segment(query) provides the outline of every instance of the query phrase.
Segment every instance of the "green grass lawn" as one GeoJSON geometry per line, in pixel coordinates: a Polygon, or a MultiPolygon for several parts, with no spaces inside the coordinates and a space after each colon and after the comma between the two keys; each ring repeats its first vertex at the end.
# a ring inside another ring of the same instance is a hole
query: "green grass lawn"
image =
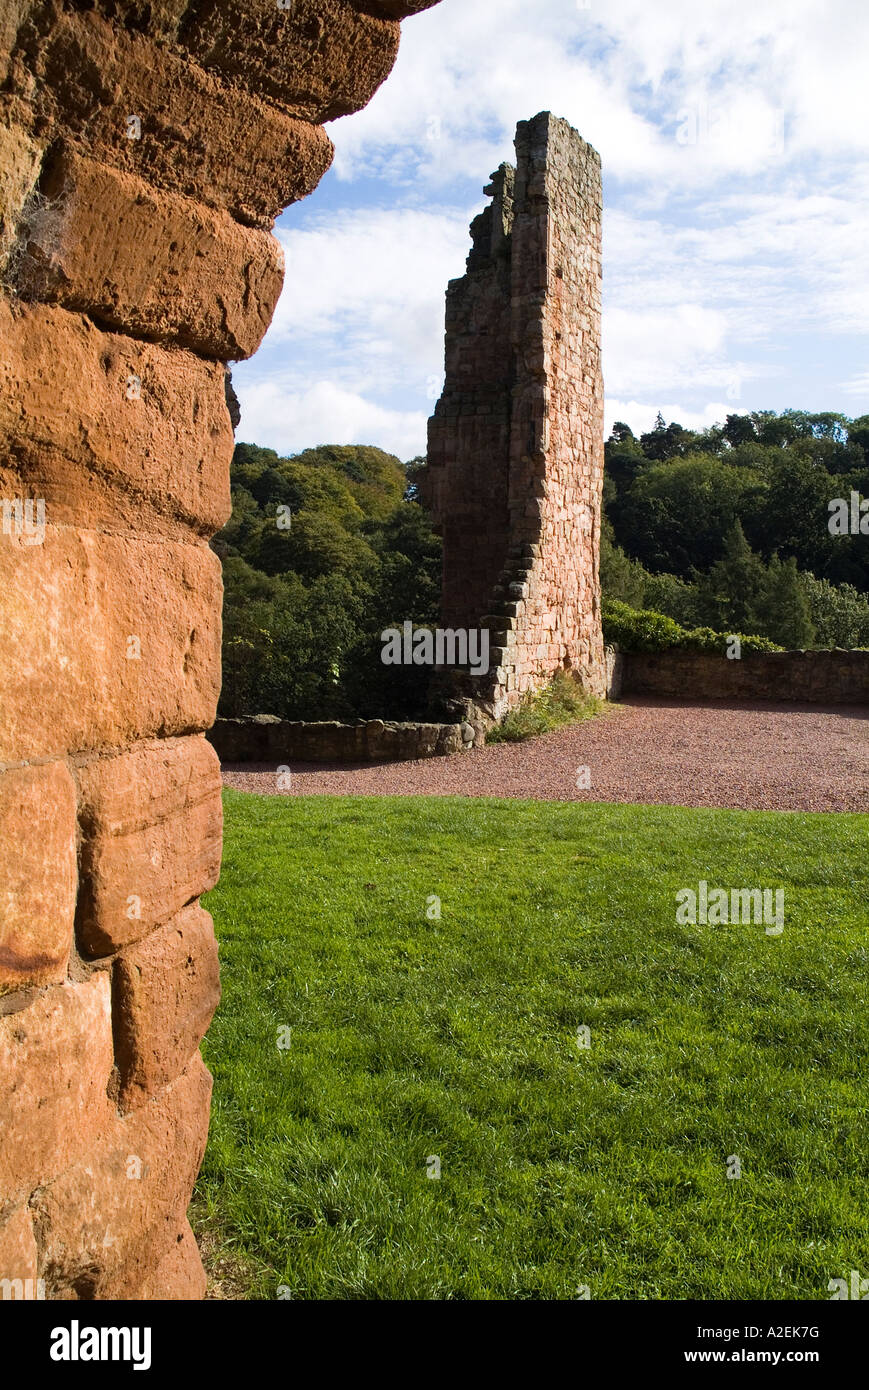
{"type": "Polygon", "coordinates": [[[196,1218],[237,1272],[239,1296],[275,1298],[282,1284],[298,1299],[571,1299],[586,1285],[593,1299],[827,1299],[829,1279],[869,1270],[866,1116],[867,835],[865,817],[461,799],[261,798],[226,792],[226,843],[221,883],[208,899],[221,944],[223,1001],[202,1050],[216,1080],[210,1141],[198,1188],[196,1218]],[[784,934],[768,936],[762,926],[677,926],[675,893],[702,880],[723,887],[785,887],[784,934]],[[726,1176],[730,1156],[740,1159],[741,1179],[726,1176]],[[581,1026],[590,1029],[590,1048],[577,1045],[581,1026]]]}

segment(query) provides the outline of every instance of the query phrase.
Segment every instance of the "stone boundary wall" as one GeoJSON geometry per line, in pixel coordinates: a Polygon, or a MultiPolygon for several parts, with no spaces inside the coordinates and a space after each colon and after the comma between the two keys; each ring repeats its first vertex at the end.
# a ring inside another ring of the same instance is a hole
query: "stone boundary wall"
{"type": "Polygon", "coordinates": [[[869,705],[869,651],[850,651],[840,649],[825,651],[793,651],[747,654],[737,661],[713,654],[671,651],[658,653],[620,653],[614,659],[609,696],[615,700],[621,695],[650,695],[683,700],[702,699],[714,700],[735,699],[843,705],[869,705]]]}
{"type": "Polygon", "coordinates": [[[0,4],[0,502],[0,1115],[0,1278],[55,1299],[194,1299],[205,1293],[204,1271],[186,1213],[207,1138],[211,1082],[198,1048],[219,999],[217,942],[199,898],[217,879],[222,848],[219,759],[203,735],[214,721],[220,684],[222,574],[207,540],[230,515],[229,468],[234,444],[224,364],[254,353],[268,327],[283,282],[283,256],[270,228],[281,209],[312,192],[331,163],[333,148],[322,123],[364,107],[394,66],[402,19],[431,0],[152,0],[3,0],[0,4]]]}
{"type": "Polygon", "coordinates": [[[273,764],[276,768],[290,761],[309,762],[400,760],[406,761],[460,753],[473,746],[475,734],[470,725],[403,722],[373,720],[356,723],[283,721],[273,716],[256,716],[248,718],[217,720],[207,736],[223,764],[248,763],[273,764]]]}

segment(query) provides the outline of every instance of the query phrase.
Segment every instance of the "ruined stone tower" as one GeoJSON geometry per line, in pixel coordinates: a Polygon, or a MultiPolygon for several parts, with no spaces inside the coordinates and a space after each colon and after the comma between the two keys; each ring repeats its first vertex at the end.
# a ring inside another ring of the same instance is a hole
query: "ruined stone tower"
{"type": "Polygon", "coordinates": [[[428,466],[420,488],[443,539],[443,621],[449,628],[489,627],[492,644],[489,676],[452,675],[447,683],[455,703],[483,721],[501,717],[526,692],[542,686],[558,669],[571,669],[592,693],[605,693],[598,564],[603,461],[603,391],[600,360],[601,272],[601,184],[599,155],[563,120],[543,112],[517,127],[517,168],[502,164],[485,191],[493,202],[472,224],[473,245],[464,277],[449,284],[446,309],[446,383],[429,425],[428,466]]]}
{"type": "Polygon", "coordinates": [[[220,767],[203,733],[213,723],[220,684],[221,567],[207,540],[230,516],[229,467],[233,446],[223,364],[253,354],[268,327],[284,276],[280,246],[270,233],[277,212],[314,189],[333,158],[324,122],[364,107],[389,72],[398,51],[401,20],[433,0],[0,0],[0,604],[0,1282],[16,1291],[41,1287],[48,1299],[201,1297],[206,1280],[186,1212],[207,1137],[211,1080],[198,1049],[218,999],[217,943],[198,896],[216,883],[221,851],[220,767]]]}

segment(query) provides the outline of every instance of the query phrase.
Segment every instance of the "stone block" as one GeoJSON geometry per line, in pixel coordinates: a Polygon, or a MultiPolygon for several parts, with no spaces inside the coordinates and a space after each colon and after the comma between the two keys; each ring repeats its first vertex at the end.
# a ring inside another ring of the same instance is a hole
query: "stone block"
{"type": "Polygon", "coordinates": [[[232,81],[284,107],[289,113],[314,122],[328,121],[363,108],[393,68],[401,31],[397,21],[360,12],[347,0],[295,0],[291,10],[280,10],[274,0],[222,0],[221,5],[194,4],[181,27],[179,39],[199,64],[217,70],[232,81]]]}
{"type": "Polygon", "coordinates": [[[75,789],[66,764],[56,763],[42,766],[13,769],[0,774],[0,990],[45,985],[64,980],[72,942],[77,883],[75,789]]]}
{"type": "Polygon", "coordinates": [[[23,1009],[0,1018],[0,1203],[19,1192],[30,1192],[88,1154],[96,1136],[111,1123],[116,1111],[106,1095],[113,1067],[110,976],[101,970],[85,981],[58,986],[45,992],[23,1009]]]}
{"type": "Polygon", "coordinates": [[[37,54],[37,72],[46,105],[59,129],[90,156],[144,178],[151,183],[225,210],[246,223],[269,226],[279,210],[311,193],[331,164],[334,146],[323,128],[293,117],[250,94],[226,86],[219,78],[139,33],[124,32],[94,12],[62,16],[37,54]],[[131,139],[126,132],[129,115],[139,120],[131,139]]]}
{"type": "Polygon", "coordinates": [[[90,762],[77,770],[82,847],[77,927],[80,948],[91,956],[104,955],[141,938],[168,921],[187,904],[214,886],[219,876],[222,834],[221,770],[216,752],[203,737],[144,743],[126,753],[90,762]]]}
{"type": "Polygon", "coordinates": [[[37,1265],[38,1257],[31,1216],[27,1206],[23,1204],[0,1215],[0,1301],[15,1297],[23,1299],[27,1292],[36,1293],[37,1265]],[[7,1280],[18,1286],[10,1289],[7,1280]],[[26,1287],[30,1280],[30,1290],[26,1287]]]}
{"type": "Polygon", "coordinates": [[[398,20],[411,16],[433,7],[440,0],[352,0],[357,9],[363,12],[388,18],[398,20]]]}
{"type": "Polygon", "coordinates": [[[194,905],[178,914],[168,925],[119,953],[114,968],[114,1021],[116,1062],[119,1070],[121,1107],[126,1110],[140,1106],[184,1069],[203,1038],[220,998],[218,951],[211,915],[194,905]]]}
{"type": "Polygon", "coordinates": [[[283,253],[277,241],[264,231],[241,226],[228,215],[182,196],[154,188],[140,178],[80,156],[67,147],[44,169],[40,187],[44,199],[29,218],[16,280],[23,295],[87,313],[103,325],[157,341],[172,342],[221,361],[248,357],[257,349],[270,322],[283,280],[283,253]]]}
{"type": "Polygon", "coordinates": [[[0,665],[0,762],[121,746],[134,739],[185,734],[209,727],[214,719],[220,683],[221,576],[219,558],[205,545],[128,539],[82,530],[58,530],[47,524],[43,544],[28,544],[26,537],[0,536],[0,587],[5,603],[4,661],[0,665]]]}
{"type": "Polygon", "coordinates": [[[225,396],[225,373],[221,364],[204,361],[189,353],[98,330],[89,318],[47,305],[16,305],[0,299],[0,496],[42,499],[54,523],[189,538],[189,531],[210,537],[230,516],[229,471],[234,439],[225,396]]]}
{"type": "Polygon", "coordinates": [[[31,1203],[49,1299],[131,1298],[176,1243],[181,1216],[187,1207],[206,1144],[212,1078],[197,1053],[184,1074],[145,1106],[112,1123],[93,1144],[88,1154],[34,1194],[31,1203]]]}
{"type": "Polygon", "coordinates": [[[205,1298],[207,1281],[196,1239],[186,1217],[181,1224],[168,1251],[148,1276],[138,1295],[141,1300],[196,1301],[205,1298]]]}

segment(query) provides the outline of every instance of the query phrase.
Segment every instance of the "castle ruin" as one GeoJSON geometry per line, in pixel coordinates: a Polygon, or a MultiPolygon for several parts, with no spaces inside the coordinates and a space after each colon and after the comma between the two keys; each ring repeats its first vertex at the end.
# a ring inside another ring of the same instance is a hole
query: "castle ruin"
{"type": "Polygon", "coordinates": [[[603,391],[600,360],[602,199],[599,156],[565,121],[545,112],[517,126],[515,168],[502,164],[485,191],[493,202],[472,224],[473,245],[464,277],[449,283],[446,305],[446,382],[429,427],[428,465],[420,489],[443,539],[442,621],[451,629],[489,628],[492,642],[488,676],[452,672],[439,684],[449,706],[485,728],[562,669],[572,671],[590,692],[603,696],[606,685],[598,571],[603,462],[603,391]]]}

